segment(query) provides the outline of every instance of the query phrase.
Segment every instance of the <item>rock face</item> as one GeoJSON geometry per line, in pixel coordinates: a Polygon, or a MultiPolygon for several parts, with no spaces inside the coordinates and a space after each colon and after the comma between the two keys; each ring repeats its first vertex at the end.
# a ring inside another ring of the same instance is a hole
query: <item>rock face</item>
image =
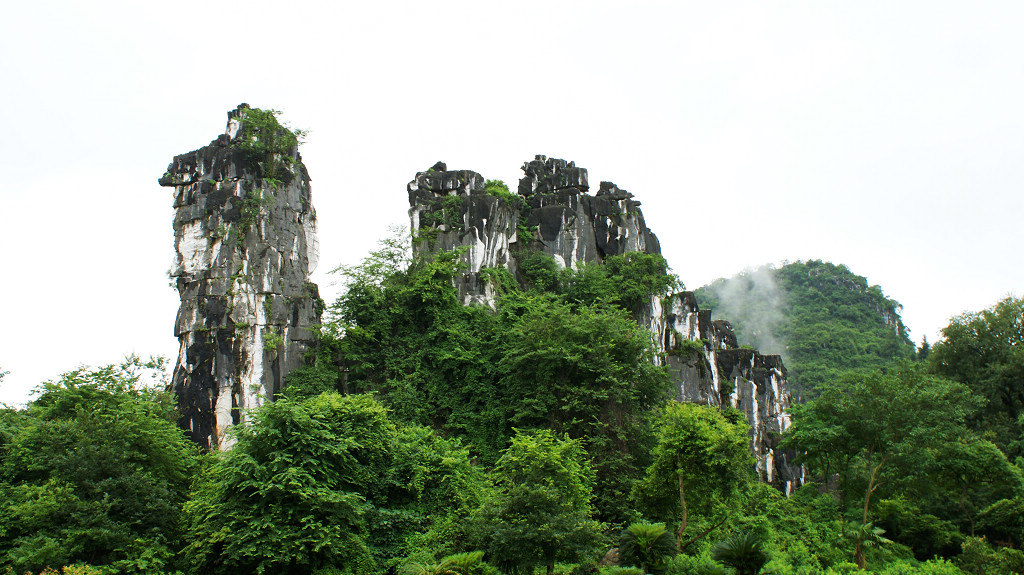
{"type": "Polygon", "coordinates": [[[248,106],[243,104],[228,114],[227,130],[207,146],[175,157],[158,183],[174,189],[175,264],[170,273],[179,292],[181,302],[174,329],[181,345],[172,382],[182,415],[181,425],[199,445],[223,449],[233,442],[226,431],[245,417],[246,411],[274,398],[288,372],[302,365],[303,357],[313,340],[312,326],[320,322],[321,306],[317,286],[307,280],[316,263],[315,214],[310,201],[310,179],[295,146],[256,157],[243,146],[256,136],[255,122],[247,122],[248,106]]]}
{"type": "Polygon", "coordinates": [[[455,280],[463,304],[475,303],[493,306],[494,295],[489,284],[481,280],[480,273],[486,267],[501,267],[516,271],[515,261],[511,255],[512,244],[517,242],[518,210],[504,199],[488,194],[485,189],[485,179],[479,174],[468,170],[447,171],[445,164],[438,162],[429,171],[417,173],[415,178],[408,186],[411,228],[417,239],[413,249],[418,253],[425,251],[448,251],[464,247],[463,259],[467,264],[466,272],[455,280]]]}
{"type": "Polygon", "coordinates": [[[564,160],[538,156],[522,167],[526,174],[519,183],[519,195],[505,197],[488,193],[482,175],[468,170],[448,171],[444,163],[439,162],[426,172],[419,172],[408,185],[411,227],[418,239],[413,246],[416,253],[464,248],[463,259],[467,265],[465,273],[456,283],[463,302],[493,305],[493,296],[488,285],[479,278],[481,269],[503,267],[515,274],[517,267],[512,247],[520,242],[550,255],[563,267],[575,268],[582,263],[601,262],[605,257],[633,252],[661,253],[657,238],[646,226],[639,202],[632,199],[633,195],[609,182],[603,182],[596,196],[588,195],[587,170],[564,160]]]}
{"type": "Polygon", "coordinates": [[[642,318],[655,336],[677,388],[677,400],[718,406],[729,405],[743,412],[751,426],[751,448],[756,457],[758,474],[762,479],[788,494],[802,484],[802,469],[793,462],[794,454],[779,448],[778,444],[782,433],[790,424],[788,412],[791,402],[791,396],[782,359],[777,355],[762,355],[757,350],[737,347],[737,339],[728,322],[723,320],[712,320],[710,310],[700,310],[692,292],[683,292],[664,299],[653,296],[642,318]]]}
{"type": "Polygon", "coordinates": [[[587,170],[562,160],[536,156],[535,160],[525,163],[523,169],[526,175],[519,182],[519,192],[529,205],[526,220],[527,229],[536,229],[534,236],[536,247],[553,256],[560,266],[576,268],[579,263],[600,262],[608,255],[621,255],[628,252],[660,253],[660,245],[656,237],[647,227],[637,201],[632,200],[632,194],[620,189],[611,182],[601,182],[597,196],[589,196],[587,170]]]}
{"type": "MultiPolygon", "coordinates": [[[[524,177],[519,181],[518,195],[489,191],[482,175],[471,171],[450,171],[440,162],[416,176],[408,186],[411,226],[416,238],[413,249],[418,253],[464,248],[465,272],[455,280],[462,302],[494,306],[494,292],[481,273],[488,268],[504,268],[516,274],[518,255],[535,250],[550,254],[560,266],[576,268],[583,263],[602,262],[608,256],[637,252],[660,254],[658,238],[647,228],[639,204],[630,193],[609,182],[601,182],[597,195],[590,195],[587,170],[564,160],[538,156],[523,165],[524,177]]],[[[651,331],[676,384],[678,400],[719,406],[730,405],[745,413],[751,424],[751,448],[757,459],[757,470],[763,480],[788,493],[801,483],[800,468],[792,463],[792,455],[778,448],[779,437],[789,424],[790,391],[780,356],[763,356],[755,350],[738,347],[736,337],[727,321],[712,320],[710,310],[700,310],[691,291],[651,298],[649,304],[635,313],[638,323],[651,331]]]]}

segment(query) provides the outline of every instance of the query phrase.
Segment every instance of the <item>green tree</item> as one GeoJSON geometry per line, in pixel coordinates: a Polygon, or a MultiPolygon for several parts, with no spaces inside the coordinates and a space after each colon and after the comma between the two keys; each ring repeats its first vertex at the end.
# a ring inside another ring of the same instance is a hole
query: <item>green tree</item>
{"type": "Polygon", "coordinates": [[[927,468],[918,470],[915,474],[923,485],[916,487],[915,492],[923,495],[921,499],[942,515],[952,518],[967,535],[975,535],[976,521],[979,513],[997,501],[1024,494],[1024,474],[1021,469],[1010,463],[1005,454],[992,442],[967,434],[937,447],[934,459],[927,468]]]}
{"type": "MultiPolygon", "coordinates": [[[[377,392],[399,420],[429,426],[447,435],[461,437],[487,465],[495,462],[513,434],[513,428],[548,428],[580,439],[598,468],[597,505],[602,520],[624,521],[628,515],[626,501],[631,484],[648,461],[650,435],[647,413],[669,396],[667,371],[653,364],[654,350],[650,334],[637,326],[627,312],[612,303],[566,302],[556,293],[510,288],[497,302],[496,309],[461,305],[451,279],[460,268],[459,254],[452,252],[406,260],[407,252],[394,242],[385,244],[359,266],[343,269],[347,290],[332,308],[333,321],[323,331],[331,337],[318,355],[316,366],[293,376],[297,391],[306,388],[318,390],[332,383],[343,392],[377,392]]],[[[560,272],[553,266],[543,289],[557,289],[560,272]]],[[[534,254],[540,271],[553,259],[543,254],[534,254]]]]}
{"type": "Polygon", "coordinates": [[[120,365],[71,371],[37,389],[35,398],[23,411],[4,410],[0,416],[0,562],[20,572],[80,563],[103,566],[112,573],[160,572],[169,567],[182,532],[181,515],[190,477],[198,462],[198,452],[176,425],[172,398],[163,390],[165,376],[162,360],[144,362],[133,356],[120,365]]]}
{"type": "Polygon", "coordinates": [[[681,291],[684,287],[681,281],[669,271],[667,262],[662,255],[631,252],[623,255],[608,256],[600,263],[591,263],[580,266],[578,270],[566,269],[562,271],[557,290],[570,302],[588,305],[600,302],[613,304],[635,315],[653,296],[662,297],[668,293],[681,291]]]}
{"type": "Polygon", "coordinates": [[[920,361],[925,361],[930,356],[931,346],[926,336],[922,337],[922,342],[917,351],[917,359],[920,361]]]}
{"type": "Polygon", "coordinates": [[[260,170],[260,177],[275,181],[281,167],[291,166],[295,160],[295,150],[305,135],[305,131],[291,128],[281,124],[278,119],[281,114],[279,110],[252,108],[246,108],[242,114],[241,131],[234,144],[243,152],[251,163],[260,170]]]}
{"type": "Polygon", "coordinates": [[[582,440],[598,470],[597,503],[603,521],[623,521],[628,514],[626,503],[632,482],[639,478],[637,471],[647,463],[650,444],[648,413],[668,398],[668,378],[664,368],[654,365],[651,337],[622,310],[602,305],[571,307],[550,298],[527,297],[515,302],[506,299],[502,304],[505,310],[520,317],[507,323],[510,327],[503,338],[506,344],[498,368],[503,396],[508,406],[507,420],[517,426],[527,428],[548,428],[582,440]]]}
{"type": "MultiPolygon", "coordinates": [[[[980,404],[965,386],[927,374],[915,366],[906,364],[891,372],[850,373],[819,388],[819,396],[806,404],[793,407],[793,422],[783,443],[801,453],[798,460],[827,481],[834,474],[838,477],[840,493],[846,506],[859,488],[862,494],[859,524],[871,524],[871,498],[883,485],[890,484],[913,486],[923,471],[937,468],[939,449],[966,434],[965,420],[980,404]]],[[[855,543],[855,560],[862,568],[865,562],[864,540],[859,537],[855,543]]]]}
{"type": "Polygon", "coordinates": [[[368,570],[373,564],[365,542],[367,502],[361,491],[375,462],[385,454],[391,429],[383,410],[365,397],[347,401],[336,395],[325,395],[302,402],[283,399],[266,405],[252,415],[252,423],[236,427],[238,443],[218,459],[200,479],[186,511],[189,519],[189,544],[186,551],[194,572],[215,574],[270,573],[307,573],[316,568],[335,566],[368,570]]]}
{"type": "MultiPolygon", "coordinates": [[[[919,498],[909,494],[901,493],[885,498],[880,497],[874,506],[872,527],[881,529],[885,536],[896,543],[908,546],[916,558],[922,561],[935,556],[952,557],[959,554],[963,536],[955,521],[945,519],[945,511],[955,502],[955,494],[943,489],[919,498]],[[936,501],[944,505],[935,506],[936,501]]],[[[856,534],[855,529],[859,522],[843,522],[842,526],[848,542],[855,542],[856,534]]]]}
{"type": "Polygon", "coordinates": [[[866,552],[870,549],[893,543],[893,542],[884,536],[885,530],[879,527],[875,526],[873,522],[864,523],[856,521],[852,521],[844,524],[844,536],[856,546],[855,557],[855,561],[859,567],[863,569],[866,562],[866,552]]]}
{"type": "Polygon", "coordinates": [[[972,421],[972,427],[990,435],[990,439],[1012,459],[1024,455],[1024,425],[1021,418],[1024,414],[1024,299],[1008,297],[988,309],[975,313],[967,313],[955,318],[942,331],[943,339],[933,344],[929,358],[929,367],[932,372],[966,384],[975,392],[988,400],[987,405],[972,421]]]}
{"type": "Polygon", "coordinates": [[[1018,496],[1013,498],[1000,500],[987,507],[978,516],[978,531],[983,534],[991,541],[999,544],[1011,546],[1020,549],[1024,544],[1024,497],[1018,496]]]}
{"type": "Polygon", "coordinates": [[[510,446],[499,460],[495,469],[497,492],[483,505],[477,519],[477,534],[489,558],[509,573],[532,573],[535,566],[544,565],[549,575],[553,572],[556,561],[578,561],[596,552],[602,528],[593,518],[592,494],[594,473],[579,442],[557,436],[548,429],[531,432],[518,432],[513,438],[510,446]]]}
{"type": "Polygon", "coordinates": [[[474,497],[473,471],[465,451],[439,439],[426,429],[395,425],[384,407],[369,396],[327,393],[304,400],[281,399],[254,412],[252,423],[239,427],[237,444],[215,462],[197,484],[193,499],[186,508],[190,526],[187,553],[195,573],[308,573],[316,569],[332,567],[367,573],[392,567],[408,552],[408,541],[461,509],[466,513],[479,503],[474,497]]]}
{"type": "Polygon", "coordinates": [[[645,476],[633,489],[633,498],[642,512],[675,524],[678,550],[682,550],[723,524],[736,510],[742,492],[753,480],[754,461],[749,449],[748,426],[742,414],[729,408],[723,410],[696,404],[670,402],[658,417],[655,426],[657,442],[653,455],[654,459],[645,476]],[[693,515],[701,516],[711,527],[690,536],[687,542],[683,540],[693,515]]]}

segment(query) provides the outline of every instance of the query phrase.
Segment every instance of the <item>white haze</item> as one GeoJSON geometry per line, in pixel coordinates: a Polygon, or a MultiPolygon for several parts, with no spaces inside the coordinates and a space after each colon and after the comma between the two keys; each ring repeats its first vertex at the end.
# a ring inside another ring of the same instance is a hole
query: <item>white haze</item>
{"type": "Polygon", "coordinates": [[[787,358],[786,345],[779,328],[786,322],[784,294],[779,288],[774,278],[773,268],[765,266],[754,269],[748,269],[733,277],[714,282],[706,287],[719,299],[718,306],[712,310],[714,319],[723,319],[743,326],[743,331],[738,344],[753,346],[763,354],[777,354],[787,358]]]}

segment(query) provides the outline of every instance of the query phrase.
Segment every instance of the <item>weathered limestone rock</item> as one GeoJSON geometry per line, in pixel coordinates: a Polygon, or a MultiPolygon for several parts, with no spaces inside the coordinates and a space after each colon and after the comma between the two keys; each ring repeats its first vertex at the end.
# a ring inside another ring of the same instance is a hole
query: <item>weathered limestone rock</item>
{"type": "Polygon", "coordinates": [[[174,188],[176,260],[171,273],[182,300],[174,329],[181,346],[172,381],[182,415],[181,423],[195,442],[207,447],[224,449],[232,443],[227,429],[244,419],[246,411],[272,399],[280,391],[284,376],[303,364],[303,358],[313,340],[312,325],[320,323],[321,307],[317,286],[307,280],[316,263],[315,214],[310,201],[310,178],[295,147],[255,162],[238,144],[252,135],[245,118],[250,108],[244,104],[228,113],[227,130],[207,146],[175,157],[158,183],[174,188]]]}
{"type": "MultiPolygon", "coordinates": [[[[659,240],[647,227],[638,203],[630,193],[609,182],[601,182],[597,195],[589,195],[588,171],[569,161],[538,156],[524,164],[518,199],[487,194],[484,177],[470,170],[449,171],[441,161],[426,172],[419,172],[409,185],[410,215],[417,254],[464,248],[465,272],[455,280],[462,302],[494,305],[495,293],[480,272],[486,268],[505,268],[515,275],[521,250],[538,250],[551,255],[560,266],[575,268],[584,263],[601,262],[609,256],[637,252],[660,254],[659,240]]],[[[745,413],[751,424],[751,447],[761,479],[788,493],[801,484],[800,468],[792,463],[792,455],[777,448],[781,433],[789,426],[790,395],[784,366],[778,356],[761,356],[756,350],[740,349],[731,325],[725,320],[712,320],[710,310],[700,310],[691,291],[665,296],[653,296],[648,306],[636,311],[637,322],[651,331],[677,386],[679,400],[717,406],[730,405],[745,413]]]]}
{"type": "Polygon", "coordinates": [[[493,305],[494,297],[492,286],[481,278],[480,271],[486,268],[503,267],[515,273],[516,265],[511,253],[512,245],[517,242],[518,209],[503,199],[486,193],[484,179],[479,173],[464,170],[447,171],[445,164],[439,162],[426,172],[419,172],[408,186],[410,209],[411,230],[415,238],[414,253],[448,251],[464,248],[462,259],[467,264],[464,273],[455,280],[462,302],[467,305],[471,303],[493,305]]]}
{"type": "Polygon", "coordinates": [[[551,255],[560,266],[575,268],[582,263],[601,262],[605,257],[632,252],[661,253],[657,238],[647,227],[638,203],[631,194],[609,182],[602,182],[597,196],[588,195],[587,170],[564,160],[538,156],[522,166],[526,175],[519,182],[519,201],[486,193],[484,176],[468,170],[448,170],[444,163],[438,162],[428,171],[418,173],[408,185],[411,227],[417,239],[413,247],[416,253],[463,248],[466,271],[456,282],[462,302],[494,305],[491,287],[479,277],[481,269],[502,267],[516,273],[517,265],[513,248],[520,242],[551,255]],[[523,229],[531,231],[529,237],[519,237],[523,229]]]}
{"type": "Polygon", "coordinates": [[[600,262],[607,256],[632,252],[661,253],[658,240],[645,224],[639,202],[632,200],[632,194],[619,189],[612,182],[601,182],[600,190],[596,196],[589,195],[587,170],[576,166],[571,162],[539,156],[523,165],[526,175],[520,180],[519,189],[530,207],[525,223],[528,228],[538,230],[533,239],[539,249],[553,256],[560,266],[576,268],[580,263],[600,262]]]}

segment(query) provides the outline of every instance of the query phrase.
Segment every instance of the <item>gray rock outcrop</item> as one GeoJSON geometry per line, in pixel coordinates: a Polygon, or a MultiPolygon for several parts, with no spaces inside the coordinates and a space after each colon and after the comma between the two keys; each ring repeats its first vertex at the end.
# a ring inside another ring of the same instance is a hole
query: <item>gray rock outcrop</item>
{"type": "Polygon", "coordinates": [[[789,494],[803,483],[801,467],[793,463],[794,454],[778,447],[781,435],[790,425],[788,411],[792,401],[785,367],[779,355],[763,355],[754,349],[737,347],[737,339],[727,321],[711,319],[711,310],[700,310],[692,292],[683,292],[664,299],[652,296],[649,307],[642,313],[641,321],[650,328],[676,386],[678,400],[717,406],[728,405],[744,413],[751,426],[751,448],[756,458],[757,471],[762,480],[789,494]]]}
{"type": "Polygon", "coordinates": [[[174,188],[174,228],[176,256],[171,274],[181,301],[174,330],[181,346],[171,382],[182,416],[181,424],[194,441],[208,448],[226,448],[232,441],[228,429],[243,420],[247,411],[273,398],[281,389],[284,377],[300,365],[313,340],[312,326],[319,323],[322,309],[316,285],[308,282],[309,274],[316,264],[316,217],[310,199],[310,179],[295,146],[255,156],[242,144],[253,139],[257,128],[246,121],[251,108],[244,104],[229,113],[226,132],[204,147],[175,157],[158,183],[174,188]]]}
{"type": "Polygon", "coordinates": [[[411,229],[415,239],[413,248],[415,253],[449,251],[461,248],[465,250],[462,257],[467,266],[464,273],[456,278],[456,286],[464,304],[493,305],[494,295],[491,285],[480,277],[484,268],[503,267],[515,273],[516,266],[511,254],[512,245],[517,242],[518,210],[503,199],[486,193],[484,178],[478,173],[466,170],[447,171],[445,164],[438,162],[429,171],[417,173],[415,179],[408,184],[411,229]]]}
{"type": "MultiPolygon", "coordinates": [[[[517,195],[488,191],[484,178],[478,173],[464,170],[450,171],[440,162],[415,177],[408,187],[415,253],[463,249],[464,272],[454,281],[464,304],[494,305],[493,287],[483,278],[485,268],[504,268],[515,274],[519,265],[516,258],[535,250],[551,255],[562,268],[603,261],[606,257],[634,252],[661,254],[658,239],[646,225],[639,203],[630,193],[609,182],[601,182],[597,195],[590,195],[587,170],[564,160],[538,156],[523,165],[524,176],[519,182],[517,195]]],[[[751,448],[757,460],[757,471],[763,480],[788,493],[801,484],[800,468],[792,463],[792,455],[778,448],[779,437],[789,424],[790,391],[780,356],[763,356],[753,349],[740,348],[728,321],[712,320],[710,310],[700,310],[691,292],[652,296],[648,305],[634,311],[638,323],[650,330],[673,378],[679,400],[717,406],[730,405],[745,413],[751,425],[751,448]]]]}
{"type": "Polygon", "coordinates": [[[526,228],[536,231],[532,237],[536,248],[553,256],[560,266],[576,268],[580,263],[600,262],[607,256],[633,252],[660,253],[660,245],[656,237],[647,227],[639,207],[640,203],[632,199],[632,195],[609,182],[602,182],[596,197],[589,194],[587,169],[576,167],[573,163],[540,155],[523,165],[525,176],[520,180],[519,190],[529,206],[525,220],[526,228]]]}

